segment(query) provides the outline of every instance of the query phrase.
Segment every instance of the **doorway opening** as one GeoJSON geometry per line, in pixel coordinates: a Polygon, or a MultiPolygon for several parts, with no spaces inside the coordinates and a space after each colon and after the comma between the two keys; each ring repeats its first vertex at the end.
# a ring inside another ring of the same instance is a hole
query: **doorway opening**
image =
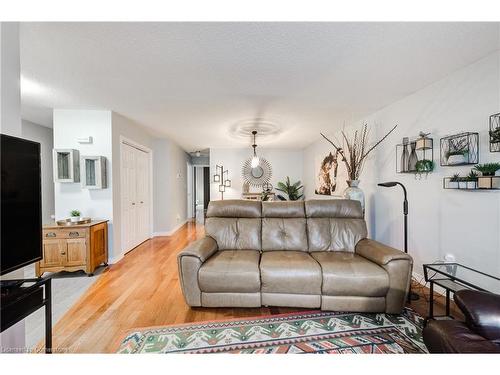
{"type": "Polygon", "coordinates": [[[188,195],[188,215],[190,219],[194,220],[198,223],[203,224],[210,199],[210,178],[209,155],[209,149],[201,151],[196,151],[191,153],[191,159],[189,164],[188,162],[188,176],[187,181],[188,195]]]}

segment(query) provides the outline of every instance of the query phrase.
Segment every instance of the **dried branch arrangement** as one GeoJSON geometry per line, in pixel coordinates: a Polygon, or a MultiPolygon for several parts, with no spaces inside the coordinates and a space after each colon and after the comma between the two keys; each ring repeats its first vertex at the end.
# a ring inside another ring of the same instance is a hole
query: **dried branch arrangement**
{"type": "Polygon", "coordinates": [[[341,156],[342,160],[345,164],[348,172],[349,180],[358,180],[361,174],[367,156],[381,143],[396,129],[397,125],[396,125],[378,141],[370,147],[368,146],[368,142],[370,131],[367,124],[365,123],[360,130],[356,130],[353,137],[349,137],[343,129],[341,133],[343,138],[343,147],[339,147],[331,140],[322,133],[320,133],[322,137],[330,143],[341,156]],[[347,156],[344,150],[344,148],[347,152],[347,156]]]}

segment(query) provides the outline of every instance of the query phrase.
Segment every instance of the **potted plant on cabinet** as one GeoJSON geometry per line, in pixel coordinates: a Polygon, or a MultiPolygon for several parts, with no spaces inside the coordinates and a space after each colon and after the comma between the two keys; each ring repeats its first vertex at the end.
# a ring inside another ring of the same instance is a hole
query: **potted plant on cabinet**
{"type": "Polygon", "coordinates": [[[70,213],[70,221],[72,222],[76,222],[80,221],[81,217],[81,212],[78,210],[72,210],[70,213]]]}

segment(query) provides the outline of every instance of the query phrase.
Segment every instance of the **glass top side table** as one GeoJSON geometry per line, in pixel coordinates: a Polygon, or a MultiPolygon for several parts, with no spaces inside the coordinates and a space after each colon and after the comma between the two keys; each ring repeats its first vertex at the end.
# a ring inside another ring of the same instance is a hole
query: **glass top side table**
{"type": "Polygon", "coordinates": [[[500,294],[500,278],[457,263],[433,263],[433,264],[423,264],[425,281],[429,282],[430,288],[429,313],[428,319],[434,319],[433,307],[434,303],[433,294],[435,284],[445,289],[446,293],[446,313],[445,317],[451,317],[450,312],[450,294],[463,289],[468,289],[485,291],[500,294]]]}

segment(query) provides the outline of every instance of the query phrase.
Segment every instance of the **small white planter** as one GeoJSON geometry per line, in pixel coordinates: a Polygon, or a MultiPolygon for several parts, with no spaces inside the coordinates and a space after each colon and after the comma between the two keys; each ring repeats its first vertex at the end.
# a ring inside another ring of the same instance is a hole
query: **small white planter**
{"type": "Polygon", "coordinates": [[[458,189],[459,187],[459,183],[455,181],[449,181],[448,184],[448,188],[453,189],[458,189]]]}
{"type": "Polygon", "coordinates": [[[73,222],[77,222],[81,220],[81,217],[79,216],[72,216],[71,218],[70,216],[70,221],[73,222]]]}
{"type": "Polygon", "coordinates": [[[466,183],[467,185],[467,189],[476,189],[477,187],[477,182],[475,181],[468,181],[466,183]]]}
{"type": "Polygon", "coordinates": [[[458,184],[459,188],[462,189],[467,189],[467,181],[459,181],[458,184]]]}
{"type": "Polygon", "coordinates": [[[455,165],[464,164],[468,162],[468,154],[460,154],[456,155],[450,155],[448,158],[448,165],[455,165]]]}

